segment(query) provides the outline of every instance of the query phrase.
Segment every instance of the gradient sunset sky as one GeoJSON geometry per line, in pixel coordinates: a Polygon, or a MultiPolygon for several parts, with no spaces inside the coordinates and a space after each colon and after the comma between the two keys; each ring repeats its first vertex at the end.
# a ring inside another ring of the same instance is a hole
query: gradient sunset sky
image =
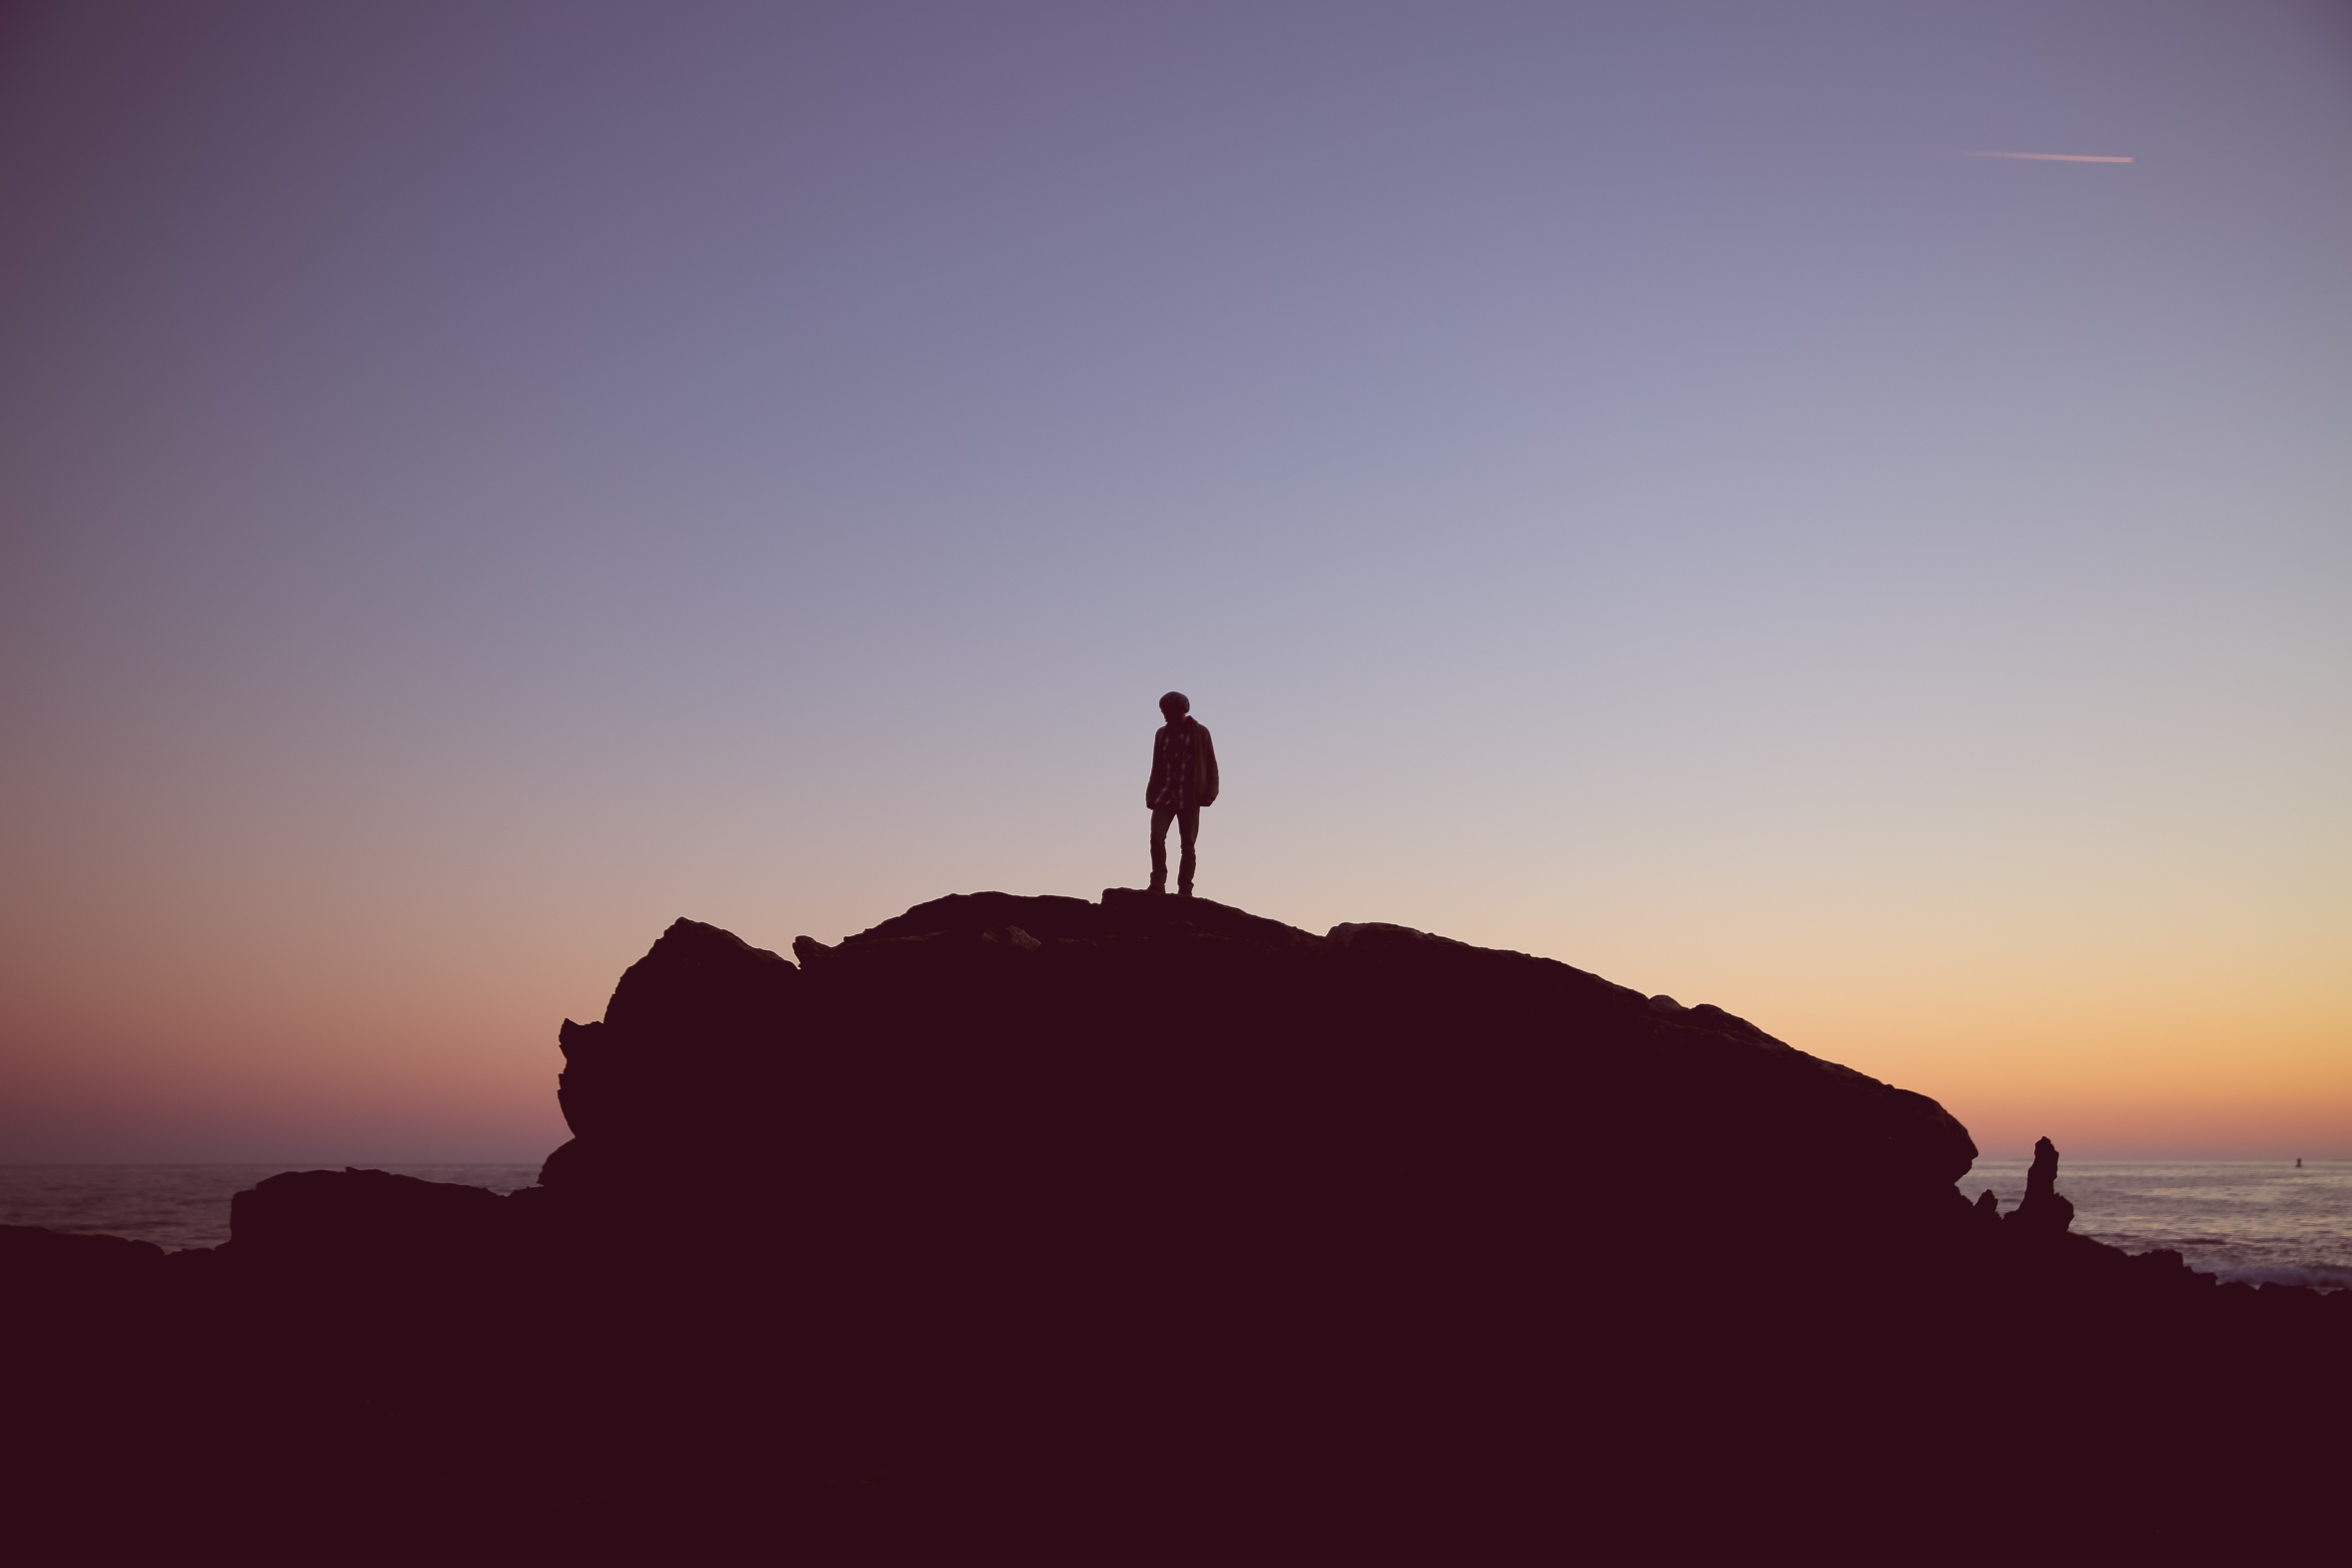
{"type": "Polygon", "coordinates": [[[598,1016],[615,977],[679,914],[772,947],[843,935],[951,890],[1078,893],[1144,879],[1143,783],[1158,694],[1180,687],[1214,731],[1227,786],[1203,828],[1202,892],[1304,927],[1379,919],[1556,957],[1649,992],[1722,1005],[1801,1047],[1938,1099],[2001,1157],[2048,1133],[2068,1155],[2352,1156],[2352,9],[2288,0],[1567,4],[98,4],[17,6],[0,24],[0,588],[6,766],[0,812],[0,1161],[537,1159],[558,1143],[556,1024],[598,1016]]]}

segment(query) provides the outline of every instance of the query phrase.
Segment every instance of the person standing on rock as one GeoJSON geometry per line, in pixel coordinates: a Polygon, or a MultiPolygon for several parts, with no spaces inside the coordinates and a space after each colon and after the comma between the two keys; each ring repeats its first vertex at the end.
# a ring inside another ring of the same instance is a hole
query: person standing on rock
{"type": "Polygon", "coordinates": [[[1181,849],[1178,896],[1192,897],[1200,811],[1216,800],[1220,776],[1209,731],[1190,715],[1190,700],[1182,692],[1170,691],[1159,702],[1166,721],[1155,735],[1152,768],[1145,801],[1151,813],[1151,893],[1165,894],[1167,879],[1166,837],[1171,820],[1179,826],[1181,849]]]}

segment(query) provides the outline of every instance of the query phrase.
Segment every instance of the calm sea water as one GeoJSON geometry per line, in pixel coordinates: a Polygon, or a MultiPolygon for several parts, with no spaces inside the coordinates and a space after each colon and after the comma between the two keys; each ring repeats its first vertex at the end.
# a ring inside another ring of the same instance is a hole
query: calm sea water
{"type": "MultiPolygon", "coordinates": [[[[2315,1162],[2301,1169],[2276,1163],[2063,1161],[2058,1188],[2076,1205],[2075,1231],[2135,1253],[2164,1247],[2179,1251],[2192,1267],[2232,1279],[2352,1289],[2352,1162],[2315,1162]]],[[[289,1167],[276,1165],[149,1165],[145,1166],[0,1166],[0,1223],[121,1236],[157,1243],[168,1249],[213,1246],[227,1239],[231,1194],[289,1167]]],[[[535,1164],[381,1166],[427,1180],[481,1186],[503,1193],[532,1184],[539,1166],[535,1164]]],[[[2028,1161],[1980,1160],[1959,1189],[1971,1199],[1989,1186],[2010,1210],[2022,1196],[2028,1161]]]]}

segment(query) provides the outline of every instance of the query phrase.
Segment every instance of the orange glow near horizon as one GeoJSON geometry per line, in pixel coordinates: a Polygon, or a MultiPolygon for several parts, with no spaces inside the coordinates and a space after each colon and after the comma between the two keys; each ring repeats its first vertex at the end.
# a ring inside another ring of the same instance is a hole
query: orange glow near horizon
{"type": "MultiPolygon", "coordinates": [[[[931,896],[988,887],[1091,895],[1103,884],[1132,883],[1143,823],[1109,809],[1082,812],[1082,845],[1038,854],[1050,883],[962,860],[930,874],[922,847],[861,866],[806,864],[797,890],[767,885],[757,862],[790,850],[772,842],[735,866],[724,841],[678,846],[680,876],[646,866],[618,883],[555,861],[427,865],[356,889],[294,882],[167,896],[135,884],[62,886],[45,922],[10,933],[22,969],[5,1021],[19,1047],[0,1061],[10,1159],[257,1159],[318,1163],[539,1159],[566,1136],[553,1104],[557,1023],[597,1017],[617,976],[677,914],[711,921],[779,952],[803,932],[830,942],[931,896]]],[[[1572,903],[1517,889],[1381,889],[1332,864],[1316,889],[1272,870],[1284,847],[1256,804],[1204,829],[1205,892],[1318,931],[1341,920],[1388,919],[1489,945],[1536,952],[1690,1005],[1713,1001],[1803,1050],[1935,1098],[1966,1124],[1987,1157],[2019,1157],[2047,1134],[2071,1157],[2352,1158],[2352,1068],[2342,995],[2325,982],[2324,953],[2210,951],[2197,963],[2175,939],[2073,943],[1992,913],[1973,931],[1918,899],[1867,915],[1859,891],[1809,911],[1731,890],[1704,912],[1659,898],[1660,883],[1591,863],[1572,903]]]]}

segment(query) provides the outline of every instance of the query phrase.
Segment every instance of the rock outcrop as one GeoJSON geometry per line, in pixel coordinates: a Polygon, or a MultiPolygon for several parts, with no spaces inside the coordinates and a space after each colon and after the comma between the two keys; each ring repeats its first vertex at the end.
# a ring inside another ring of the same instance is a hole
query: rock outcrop
{"type": "Polygon", "coordinates": [[[1214,903],[1111,889],[1099,901],[986,893],[939,899],[832,945],[802,936],[790,959],[683,920],[623,975],[602,1020],[562,1024],[559,1100],[573,1135],[514,1196],[362,1171],[288,1173],[237,1196],[229,1245],[169,1258],[131,1243],[0,1229],[8,1343],[35,1350],[11,1426],[40,1445],[0,1462],[66,1491],[75,1454],[173,1525],[234,1495],[243,1542],[278,1524],[289,1556],[366,1556],[352,1531],[418,1527],[408,1555],[497,1539],[514,1551],[697,1558],[764,1550],[830,1560],[925,1561],[1001,1553],[1105,1561],[1295,1560],[1398,1552],[1413,1509],[1437,1524],[1419,1560],[1755,1547],[1892,1553],[1999,1513],[2012,1536],[2063,1488],[1986,1489],[1975,1477],[2022,1410],[2056,1412],[2081,1491],[2112,1519],[2193,1448],[2206,1496],[2227,1488],[2226,1453],[2200,1435],[2247,1427],[2293,1437],[2263,1454],[2263,1489],[2323,1488],[2341,1456],[2302,1413],[2341,1408],[2352,1387],[2352,1295],[2216,1287],[2169,1253],[2134,1258],[2074,1235],[2046,1138],[2016,1214],[1958,1193],[1976,1150],[1934,1100],[1808,1055],[1723,1009],[1643,994],[1564,964],[1371,921],[1311,933],[1214,903]]]}
{"type": "Polygon", "coordinates": [[[564,1061],[556,1097],[575,1139],[549,1158],[541,1182],[570,1194],[600,1194],[619,1200],[695,1187],[724,1194],[761,1176],[761,1151],[772,1137],[789,1056],[807,1021],[801,996],[804,976],[793,963],[712,926],[680,919],[621,978],[602,1020],[583,1025],[565,1020],[558,1037],[564,1061]]]}
{"type": "Polygon", "coordinates": [[[516,1209],[485,1189],[348,1167],[343,1172],[317,1171],[278,1173],[232,1197],[232,1241],[242,1264],[282,1272],[319,1276],[354,1273],[378,1277],[444,1271],[496,1258],[512,1231],[516,1209]]]}
{"type": "Polygon", "coordinates": [[[2072,1203],[2056,1192],[2055,1184],[2060,1154],[2048,1137],[2038,1139],[2028,1174],[2026,1192],[2018,1207],[2006,1217],[2006,1223],[2021,1232],[2051,1237],[2066,1233],[2075,1214],[2072,1203]]]}
{"type": "Polygon", "coordinates": [[[163,1264],[165,1254],[154,1244],[109,1236],[62,1233],[37,1226],[0,1226],[0,1277],[20,1289],[66,1295],[92,1291],[103,1291],[141,1281],[163,1264]]]}
{"type": "Polygon", "coordinates": [[[899,1226],[997,1187],[1008,1225],[1083,1205],[1119,1207],[1122,1235],[1146,1247],[1152,1226],[1255,1228],[1310,1210],[1321,1233],[1442,1210],[1445,1226],[1587,1237],[1577,1262],[1601,1274],[1628,1267],[1627,1246],[1666,1245],[1661,1210],[1700,1202],[1719,1254],[1870,1249],[1872,1237],[1948,1224],[1967,1212],[1952,1187],[1976,1154],[1965,1131],[1932,1100],[1801,1053],[1723,1009],[1650,997],[1554,961],[1486,950],[1391,924],[1349,924],[1318,936],[1212,902],[1110,889],[1100,901],[985,894],[943,898],[831,946],[801,937],[798,965],[709,927],[681,920],[623,978],[602,1022],[564,1025],[562,1102],[576,1137],[547,1162],[545,1187],[589,1204],[694,1192],[703,1212],[837,1213],[850,1170],[868,1222],[899,1226]],[[1804,1226],[1751,1180],[1764,1167],[1781,1171],[1807,1194],[1804,1226]],[[1638,1171],[1639,1199],[1595,1205],[1638,1171]]]}

